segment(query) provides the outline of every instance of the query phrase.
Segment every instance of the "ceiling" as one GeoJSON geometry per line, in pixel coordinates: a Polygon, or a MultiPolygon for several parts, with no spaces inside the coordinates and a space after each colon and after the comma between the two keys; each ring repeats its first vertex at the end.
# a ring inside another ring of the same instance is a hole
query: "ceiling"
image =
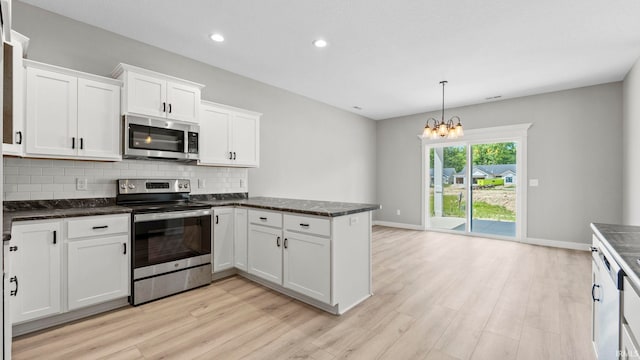
{"type": "Polygon", "coordinates": [[[483,103],[490,97],[499,96],[503,99],[585,86],[621,80],[640,55],[640,0],[469,0],[447,1],[423,0],[272,0],[266,1],[252,0],[110,0],[21,0],[26,3],[246,76],[373,119],[382,119],[440,109],[442,98],[439,80],[449,80],[446,90],[446,107],[483,103]],[[325,38],[330,45],[323,49],[314,48],[312,41],[318,38],[325,38]],[[223,34],[227,41],[215,44],[208,37],[215,32],[223,34]]]}

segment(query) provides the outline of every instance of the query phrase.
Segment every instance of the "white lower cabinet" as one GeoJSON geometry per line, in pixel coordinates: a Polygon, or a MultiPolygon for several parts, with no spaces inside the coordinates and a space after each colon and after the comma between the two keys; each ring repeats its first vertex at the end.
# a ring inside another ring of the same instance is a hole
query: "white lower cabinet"
{"type": "Polygon", "coordinates": [[[129,295],[129,251],[128,247],[129,239],[128,233],[123,235],[85,239],[69,242],[67,246],[68,262],[68,310],[72,310],[127,296],[129,295]]]}
{"type": "Polygon", "coordinates": [[[282,284],[282,230],[275,228],[251,224],[249,225],[248,246],[248,273],[278,284],[282,284]]]}
{"type": "Polygon", "coordinates": [[[14,222],[10,245],[15,250],[10,252],[12,271],[10,275],[10,284],[11,288],[10,297],[11,321],[15,324],[60,313],[61,309],[62,265],[61,267],[62,247],[61,221],[31,221],[18,224],[14,222]]]}
{"type": "Polygon", "coordinates": [[[298,292],[320,301],[330,303],[330,266],[331,262],[330,251],[330,239],[322,237],[300,234],[285,230],[283,245],[284,253],[283,272],[284,270],[283,283],[284,287],[298,292]]]}
{"type": "Polygon", "coordinates": [[[11,264],[10,284],[11,312],[11,322],[15,325],[120,298],[127,297],[130,293],[130,214],[118,214],[50,220],[13,222],[8,259],[11,264]]]}
{"type": "Polygon", "coordinates": [[[212,272],[217,272],[234,268],[234,208],[225,207],[223,208],[214,208],[213,211],[214,218],[213,233],[213,251],[212,258],[213,263],[212,272]]]}
{"type": "Polygon", "coordinates": [[[248,236],[248,220],[247,209],[237,208],[233,210],[235,215],[234,220],[234,266],[239,269],[244,271],[248,270],[247,264],[248,236]]]}

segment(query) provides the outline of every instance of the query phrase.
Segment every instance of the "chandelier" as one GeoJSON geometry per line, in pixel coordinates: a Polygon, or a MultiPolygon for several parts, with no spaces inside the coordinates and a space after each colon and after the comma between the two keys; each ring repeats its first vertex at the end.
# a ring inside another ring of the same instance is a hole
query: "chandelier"
{"type": "Polygon", "coordinates": [[[431,139],[444,138],[454,139],[463,136],[463,127],[458,116],[454,116],[445,123],[444,116],[444,87],[447,81],[441,81],[442,89],[442,114],[440,122],[433,117],[428,119],[425,125],[422,137],[431,139]],[[453,120],[458,120],[456,125],[453,120]]]}

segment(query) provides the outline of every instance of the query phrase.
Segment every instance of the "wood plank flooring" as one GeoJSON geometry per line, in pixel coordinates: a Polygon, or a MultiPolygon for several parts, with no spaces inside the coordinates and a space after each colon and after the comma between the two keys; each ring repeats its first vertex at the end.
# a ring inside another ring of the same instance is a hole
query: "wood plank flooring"
{"type": "Polygon", "coordinates": [[[511,242],[445,234],[395,229],[375,226],[373,232],[373,272],[374,296],[342,316],[333,316],[238,277],[223,280],[206,287],[137,307],[124,308],[67,325],[14,339],[13,352],[15,359],[374,359],[593,359],[591,344],[590,253],[535,246],[511,242]]]}

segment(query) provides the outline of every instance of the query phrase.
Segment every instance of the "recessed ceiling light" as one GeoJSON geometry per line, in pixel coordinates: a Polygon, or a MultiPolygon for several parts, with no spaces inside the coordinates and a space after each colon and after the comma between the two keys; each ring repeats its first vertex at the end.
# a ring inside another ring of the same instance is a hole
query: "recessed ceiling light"
{"type": "Polygon", "coordinates": [[[353,106],[353,109],[358,110],[362,110],[362,107],[358,106],[353,106]]]}
{"type": "Polygon", "coordinates": [[[215,42],[223,42],[225,40],[224,36],[218,33],[215,33],[210,35],[211,40],[213,40],[215,42]]]}
{"type": "Polygon", "coordinates": [[[327,46],[328,44],[328,42],[326,40],[322,39],[317,39],[312,42],[312,43],[315,47],[319,48],[323,48],[327,46]]]}
{"type": "Polygon", "coordinates": [[[485,98],[485,100],[494,100],[498,99],[502,97],[501,95],[497,95],[499,96],[494,96],[485,98]]]}

